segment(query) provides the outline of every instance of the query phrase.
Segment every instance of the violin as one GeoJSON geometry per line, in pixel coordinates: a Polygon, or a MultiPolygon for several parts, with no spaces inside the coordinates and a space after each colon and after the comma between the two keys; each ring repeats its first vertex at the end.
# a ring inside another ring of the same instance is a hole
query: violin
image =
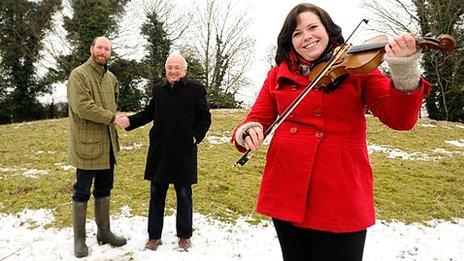
{"type": "MultiPolygon", "coordinates": [[[[348,74],[367,74],[376,68],[382,63],[385,52],[385,47],[388,43],[386,35],[380,35],[369,40],[360,46],[343,45],[338,47],[334,50],[334,54],[338,56],[328,70],[320,78],[315,87],[318,88],[323,88],[342,76],[348,74]]],[[[457,44],[455,37],[448,35],[440,35],[435,39],[430,37],[416,38],[416,46],[420,49],[427,48],[444,52],[452,52],[457,44]]],[[[307,76],[312,81],[316,80],[317,76],[321,74],[328,62],[322,62],[311,70],[307,76]]]]}
{"type": "MultiPolygon", "coordinates": [[[[388,43],[386,35],[382,35],[373,38],[367,41],[363,45],[357,46],[353,46],[345,43],[335,48],[333,56],[327,61],[322,62],[312,69],[307,76],[311,81],[300,94],[277,118],[264,134],[264,139],[273,134],[276,130],[285,120],[313,88],[324,88],[346,74],[367,74],[382,64],[385,51],[385,47],[388,43]]],[[[416,44],[417,48],[428,48],[445,52],[451,52],[457,44],[456,40],[453,36],[447,35],[441,35],[436,39],[428,37],[420,38],[416,38],[416,44]]],[[[249,160],[251,151],[249,148],[234,165],[243,165],[249,160]]]]}

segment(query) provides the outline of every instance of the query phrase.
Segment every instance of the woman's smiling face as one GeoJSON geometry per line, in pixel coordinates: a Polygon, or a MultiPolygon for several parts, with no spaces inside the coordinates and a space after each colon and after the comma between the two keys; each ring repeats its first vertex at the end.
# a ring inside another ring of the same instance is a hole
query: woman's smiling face
{"type": "Polygon", "coordinates": [[[327,32],[319,17],[315,14],[311,12],[302,12],[298,17],[299,21],[292,35],[292,42],[293,46],[297,53],[305,59],[309,61],[314,61],[323,53],[327,46],[329,41],[329,37],[327,32]]]}

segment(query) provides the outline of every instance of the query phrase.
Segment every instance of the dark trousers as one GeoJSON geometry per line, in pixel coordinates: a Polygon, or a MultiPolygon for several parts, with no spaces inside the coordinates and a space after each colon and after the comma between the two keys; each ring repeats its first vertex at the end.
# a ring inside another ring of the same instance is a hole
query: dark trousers
{"type": "MultiPolygon", "coordinates": [[[[164,216],[165,202],[167,191],[169,187],[169,184],[163,184],[151,182],[150,195],[150,202],[148,218],[148,229],[149,239],[160,239],[162,233],[164,216]]],[[[176,227],[177,235],[180,238],[190,238],[192,235],[192,190],[190,184],[184,185],[175,184],[174,187],[175,187],[177,202],[176,227]]]]}
{"type": "Polygon", "coordinates": [[[111,152],[110,161],[110,169],[98,170],[90,170],[76,169],[76,182],[74,185],[74,192],[72,198],[73,201],[82,202],[87,202],[90,197],[90,192],[93,180],[94,180],[94,189],[92,192],[95,198],[105,197],[110,196],[113,187],[114,177],[114,167],[115,161],[114,157],[111,152]]]}
{"type": "Polygon", "coordinates": [[[282,251],[284,261],[302,260],[309,261],[362,261],[364,245],[366,236],[366,230],[349,233],[333,233],[308,229],[293,226],[293,223],[282,221],[277,219],[273,219],[274,225],[278,236],[282,251]]]}

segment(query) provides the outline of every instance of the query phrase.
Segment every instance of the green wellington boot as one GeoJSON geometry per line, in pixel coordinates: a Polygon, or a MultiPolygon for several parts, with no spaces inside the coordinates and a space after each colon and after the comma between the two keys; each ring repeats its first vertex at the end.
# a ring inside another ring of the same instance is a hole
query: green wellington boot
{"type": "Polygon", "coordinates": [[[112,233],[110,229],[109,209],[110,203],[110,197],[102,197],[100,198],[95,198],[95,219],[98,229],[97,236],[97,240],[99,244],[105,244],[109,243],[112,246],[117,246],[117,247],[125,245],[127,242],[124,237],[117,236],[112,233]]]}
{"type": "Polygon", "coordinates": [[[74,254],[77,258],[88,256],[88,249],[85,243],[86,237],[86,231],[85,226],[86,222],[87,202],[79,202],[73,201],[72,208],[73,227],[74,233],[74,254]]]}

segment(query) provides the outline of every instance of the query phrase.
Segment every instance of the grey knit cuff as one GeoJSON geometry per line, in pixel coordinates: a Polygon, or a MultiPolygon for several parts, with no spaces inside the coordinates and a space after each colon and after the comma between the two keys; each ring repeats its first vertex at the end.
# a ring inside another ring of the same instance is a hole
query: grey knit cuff
{"type": "Polygon", "coordinates": [[[249,122],[240,126],[237,130],[235,134],[235,140],[237,144],[243,147],[245,147],[245,144],[243,134],[249,129],[253,127],[261,127],[259,128],[263,129],[263,127],[260,123],[256,122],[249,122]]]}
{"type": "Polygon", "coordinates": [[[413,91],[419,86],[420,76],[419,64],[418,62],[422,56],[421,52],[417,52],[417,53],[409,57],[399,58],[395,57],[391,57],[385,56],[385,60],[388,64],[391,70],[391,75],[395,88],[402,91],[406,92],[413,91]]]}

